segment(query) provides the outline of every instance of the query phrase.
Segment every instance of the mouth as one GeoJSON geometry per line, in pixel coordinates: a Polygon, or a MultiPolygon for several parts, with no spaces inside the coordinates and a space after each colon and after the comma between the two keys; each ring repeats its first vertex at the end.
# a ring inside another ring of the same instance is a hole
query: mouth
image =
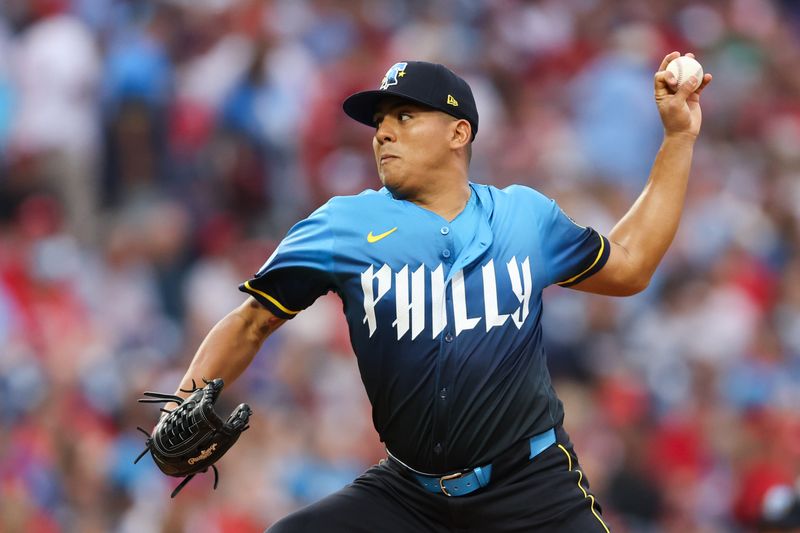
{"type": "Polygon", "coordinates": [[[398,159],[398,156],[393,155],[389,154],[385,154],[380,157],[380,163],[383,164],[389,161],[394,159],[398,159]]]}

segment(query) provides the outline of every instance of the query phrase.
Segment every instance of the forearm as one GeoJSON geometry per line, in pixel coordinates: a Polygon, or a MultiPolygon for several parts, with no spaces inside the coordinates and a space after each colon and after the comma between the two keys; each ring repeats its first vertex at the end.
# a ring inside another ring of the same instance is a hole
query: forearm
{"type": "Polygon", "coordinates": [[[620,246],[625,253],[634,276],[640,279],[642,284],[647,284],[674,238],[682,213],[691,165],[695,136],[686,134],[665,136],[655,160],[646,186],[634,204],[608,235],[609,239],[620,246]]]}
{"type": "MultiPolygon", "coordinates": [[[[197,384],[201,384],[204,377],[208,379],[222,378],[227,386],[231,385],[244,371],[250,364],[266,338],[285,321],[267,313],[264,320],[265,311],[256,308],[261,305],[253,300],[249,300],[231,312],[213,327],[199,347],[186,373],[181,381],[180,388],[191,390],[193,378],[197,384]]],[[[178,391],[177,395],[185,397],[189,394],[178,391]]]]}

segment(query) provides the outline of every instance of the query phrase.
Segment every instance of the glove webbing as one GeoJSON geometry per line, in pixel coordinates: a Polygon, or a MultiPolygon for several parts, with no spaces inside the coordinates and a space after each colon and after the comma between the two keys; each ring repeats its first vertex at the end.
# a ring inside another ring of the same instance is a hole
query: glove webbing
{"type": "Polygon", "coordinates": [[[173,411],[168,419],[164,421],[164,428],[168,436],[168,441],[170,445],[175,445],[175,443],[184,442],[191,437],[191,430],[196,424],[190,416],[194,407],[194,402],[183,402],[173,411]]]}

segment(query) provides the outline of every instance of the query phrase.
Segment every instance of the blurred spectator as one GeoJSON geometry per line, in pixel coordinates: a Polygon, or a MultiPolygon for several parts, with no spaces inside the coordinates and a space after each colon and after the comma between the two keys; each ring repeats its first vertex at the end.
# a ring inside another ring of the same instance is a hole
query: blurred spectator
{"type": "Polygon", "coordinates": [[[68,14],[51,14],[29,25],[15,40],[11,56],[16,102],[12,125],[10,153],[12,157],[31,154],[41,158],[45,166],[48,183],[57,192],[65,207],[70,230],[81,239],[93,238],[97,227],[96,217],[98,136],[97,86],[100,72],[99,55],[94,39],[89,30],[80,20],[68,14]]]}
{"type": "Polygon", "coordinates": [[[800,495],[795,487],[787,485],[775,485],[764,493],[758,521],[759,531],[763,533],[786,532],[800,532],[800,495]]]}

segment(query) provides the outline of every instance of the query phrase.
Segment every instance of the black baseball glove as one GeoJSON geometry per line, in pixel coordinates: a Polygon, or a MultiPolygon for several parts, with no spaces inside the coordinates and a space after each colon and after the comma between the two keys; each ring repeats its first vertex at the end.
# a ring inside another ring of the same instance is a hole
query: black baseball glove
{"type": "Polygon", "coordinates": [[[195,475],[207,471],[210,466],[215,474],[214,486],[215,490],[218,482],[218,472],[214,463],[219,460],[248,427],[248,421],[252,412],[248,404],[239,404],[224,423],[214,410],[214,405],[224,385],[223,380],[218,378],[210,381],[203,379],[205,386],[199,389],[193,380],[192,390],[180,390],[192,394],[184,400],[175,395],[147,391],[139,402],[150,403],[177,402],[179,406],[171,411],[160,409],[166,414],[158,423],[151,434],[141,428],[137,428],[147,436],[146,449],[134,460],[135,464],[149,451],[157,466],[167,475],[185,478],[170,495],[174,497],[195,475]]]}

